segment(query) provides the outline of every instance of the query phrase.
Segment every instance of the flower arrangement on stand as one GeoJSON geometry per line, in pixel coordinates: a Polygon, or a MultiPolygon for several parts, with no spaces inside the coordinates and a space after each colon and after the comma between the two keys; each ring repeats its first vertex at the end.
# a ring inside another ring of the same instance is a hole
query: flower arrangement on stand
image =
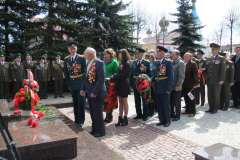
{"type": "Polygon", "coordinates": [[[153,100],[151,98],[151,89],[149,83],[150,78],[145,74],[141,74],[137,77],[136,82],[136,87],[138,91],[146,101],[147,104],[153,102],[153,100]]]}
{"type": "Polygon", "coordinates": [[[103,99],[105,100],[103,101],[107,103],[107,105],[104,109],[105,112],[108,112],[110,109],[115,108],[118,103],[117,94],[116,94],[117,92],[116,91],[115,84],[111,82],[109,82],[109,93],[107,94],[107,98],[103,99]]]}

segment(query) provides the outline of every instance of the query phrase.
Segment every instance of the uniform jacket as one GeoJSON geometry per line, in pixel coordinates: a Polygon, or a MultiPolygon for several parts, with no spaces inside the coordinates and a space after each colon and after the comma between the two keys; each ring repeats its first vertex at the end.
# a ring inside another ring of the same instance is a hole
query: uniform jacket
{"type": "MultiPolygon", "coordinates": [[[[34,74],[35,64],[35,62],[34,61],[30,61],[29,65],[27,62],[28,61],[23,61],[23,62],[25,69],[26,71],[26,69],[30,69],[32,73],[33,74],[34,74]]],[[[26,79],[27,77],[27,70],[26,72],[26,79]]]]}
{"type": "Polygon", "coordinates": [[[55,78],[55,80],[62,80],[64,75],[64,61],[62,60],[61,59],[59,65],[56,61],[52,61],[51,72],[52,78],[55,78]]]}
{"type": "Polygon", "coordinates": [[[218,84],[220,80],[221,81],[224,81],[225,79],[225,69],[226,65],[225,62],[225,58],[219,55],[216,55],[215,59],[214,59],[211,57],[207,59],[206,72],[206,81],[208,85],[211,84],[218,84]]]}
{"type": "Polygon", "coordinates": [[[87,74],[87,69],[85,70],[85,74],[88,76],[84,76],[85,78],[84,82],[81,87],[81,90],[83,90],[90,96],[91,93],[97,96],[97,100],[102,100],[107,97],[107,93],[105,83],[105,70],[104,63],[100,60],[97,58],[95,58],[87,74]],[[95,76],[94,80],[90,78],[94,76],[92,75],[95,75],[94,78],[95,76]]]}
{"type": "Polygon", "coordinates": [[[39,82],[45,82],[49,80],[50,78],[50,72],[49,68],[47,64],[43,64],[43,67],[40,66],[40,64],[37,64],[35,68],[34,75],[35,80],[39,82]]]}
{"type": "Polygon", "coordinates": [[[175,61],[173,61],[174,78],[172,89],[173,90],[175,90],[176,85],[178,88],[179,86],[179,90],[182,90],[182,85],[184,81],[185,77],[185,67],[186,67],[183,61],[180,58],[175,61]]]}
{"type": "Polygon", "coordinates": [[[80,90],[85,78],[86,61],[84,57],[83,56],[76,53],[76,56],[73,64],[70,58],[70,56],[65,57],[64,60],[64,72],[67,84],[68,87],[72,90],[80,90]]]}
{"type": "Polygon", "coordinates": [[[240,57],[236,63],[236,55],[232,58],[232,62],[233,60],[235,70],[234,79],[235,82],[239,82],[240,80],[240,73],[239,75],[240,71],[240,57]]]}
{"type": "Polygon", "coordinates": [[[155,86],[154,86],[156,95],[157,94],[166,94],[166,92],[171,92],[172,90],[173,81],[174,77],[173,64],[169,59],[164,58],[161,65],[159,65],[159,61],[154,62],[154,73],[151,79],[152,79],[153,82],[155,82],[155,86]]]}
{"type": "Polygon", "coordinates": [[[199,60],[197,58],[193,57],[192,60],[196,63],[198,68],[199,68],[199,60]]]}
{"type": "Polygon", "coordinates": [[[137,76],[141,74],[145,74],[149,76],[150,79],[152,76],[152,71],[150,63],[148,60],[143,59],[141,63],[141,65],[139,68],[138,64],[138,60],[133,61],[130,73],[129,79],[130,87],[131,85],[133,89],[136,89],[136,85],[135,84],[137,76]],[[146,69],[140,69],[141,67],[144,68],[146,69]]]}
{"type": "Polygon", "coordinates": [[[195,62],[192,60],[191,60],[186,64],[185,75],[185,79],[183,83],[182,88],[193,88],[193,86],[197,86],[199,84],[198,69],[196,62],[195,62]]]}
{"type": "Polygon", "coordinates": [[[202,58],[203,59],[199,60],[199,68],[202,68],[203,72],[203,75],[206,76],[206,68],[207,60],[206,60],[202,58]]]}
{"type": "Polygon", "coordinates": [[[10,66],[11,66],[11,70],[12,80],[16,79],[16,82],[23,82],[24,79],[26,79],[26,71],[23,63],[21,62],[20,61],[20,66],[16,65],[18,64],[14,62],[12,62],[10,66]]]}
{"type": "Polygon", "coordinates": [[[231,61],[227,60],[226,62],[225,79],[224,84],[229,84],[234,82],[234,71],[235,73],[234,68],[234,63],[231,61]]]}
{"type": "Polygon", "coordinates": [[[11,81],[11,70],[10,63],[8,62],[4,62],[4,64],[3,66],[0,62],[0,82],[9,82],[10,79],[11,81]]]}

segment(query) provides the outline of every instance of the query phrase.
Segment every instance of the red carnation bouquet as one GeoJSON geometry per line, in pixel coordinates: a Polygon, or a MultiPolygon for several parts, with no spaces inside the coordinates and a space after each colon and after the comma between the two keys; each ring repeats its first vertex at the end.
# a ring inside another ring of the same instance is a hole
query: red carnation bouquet
{"type": "Polygon", "coordinates": [[[205,85],[205,78],[201,69],[199,69],[198,72],[198,76],[201,84],[205,85]]]}
{"type": "Polygon", "coordinates": [[[153,102],[151,98],[151,88],[149,84],[149,82],[150,78],[145,74],[141,74],[137,77],[136,82],[136,87],[138,90],[138,91],[146,101],[147,104],[153,102]]]}
{"type": "Polygon", "coordinates": [[[116,94],[117,92],[116,91],[115,84],[111,82],[109,82],[109,93],[107,94],[107,98],[103,99],[105,100],[103,101],[107,103],[106,107],[104,107],[104,111],[107,112],[111,109],[116,107],[116,106],[118,103],[117,94],[116,94]]]}

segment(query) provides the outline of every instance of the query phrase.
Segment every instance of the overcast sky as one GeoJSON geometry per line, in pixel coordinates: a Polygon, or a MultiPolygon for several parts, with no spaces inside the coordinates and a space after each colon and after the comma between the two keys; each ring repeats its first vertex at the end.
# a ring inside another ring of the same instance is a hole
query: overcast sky
{"type": "MultiPolygon", "coordinates": [[[[221,22],[222,22],[223,18],[228,12],[228,8],[232,5],[238,5],[239,9],[239,13],[240,11],[240,1],[238,0],[197,0],[196,5],[196,10],[202,23],[202,25],[207,25],[202,29],[202,33],[205,38],[209,38],[211,43],[213,29],[218,29],[221,22]]],[[[131,1],[135,7],[138,2],[141,6],[146,8],[149,14],[160,14],[165,12],[166,14],[171,13],[176,13],[178,5],[175,0],[123,0],[124,3],[127,3],[131,1]]],[[[233,39],[233,43],[237,43],[240,44],[240,23],[238,23],[238,25],[235,29],[233,33],[234,35],[233,39]]],[[[225,34],[225,38],[223,43],[230,43],[230,34],[229,29],[227,29],[225,34]]],[[[145,30],[141,35],[142,38],[147,37],[146,32],[145,30]]]]}

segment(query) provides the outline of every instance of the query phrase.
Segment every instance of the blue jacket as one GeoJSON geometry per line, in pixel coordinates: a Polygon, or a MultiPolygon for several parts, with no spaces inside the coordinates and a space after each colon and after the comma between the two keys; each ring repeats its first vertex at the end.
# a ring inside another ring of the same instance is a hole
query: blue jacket
{"type": "Polygon", "coordinates": [[[166,92],[171,92],[172,90],[172,88],[174,76],[173,66],[172,61],[169,60],[165,58],[162,61],[162,63],[159,67],[159,61],[156,61],[154,64],[155,67],[153,77],[151,78],[154,83],[155,81],[155,93],[160,94],[166,94],[166,92]]]}
{"type": "MultiPolygon", "coordinates": [[[[92,64],[94,69],[94,71],[96,74],[95,79],[94,81],[90,80],[90,76],[92,76],[88,71],[88,74],[86,69],[85,74],[88,76],[85,76],[84,84],[83,82],[81,89],[82,90],[83,90],[88,94],[90,95],[91,93],[97,96],[97,100],[102,100],[107,97],[107,93],[105,83],[105,67],[103,62],[97,58],[96,57],[92,64]],[[94,66],[95,64],[95,68],[94,66]]],[[[90,68],[89,71],[91,68],[90,66],[90,68]]]]}
{"type": "Polygon", "coordinates": [[[76,54],[76,56],[73,65],[69,55],[68,56],[64,58],[64,71],[67,84],[68,87],[72,90],[80,90],[85,77],[86,61],[83,57],[82,55],[76,54]]]}

